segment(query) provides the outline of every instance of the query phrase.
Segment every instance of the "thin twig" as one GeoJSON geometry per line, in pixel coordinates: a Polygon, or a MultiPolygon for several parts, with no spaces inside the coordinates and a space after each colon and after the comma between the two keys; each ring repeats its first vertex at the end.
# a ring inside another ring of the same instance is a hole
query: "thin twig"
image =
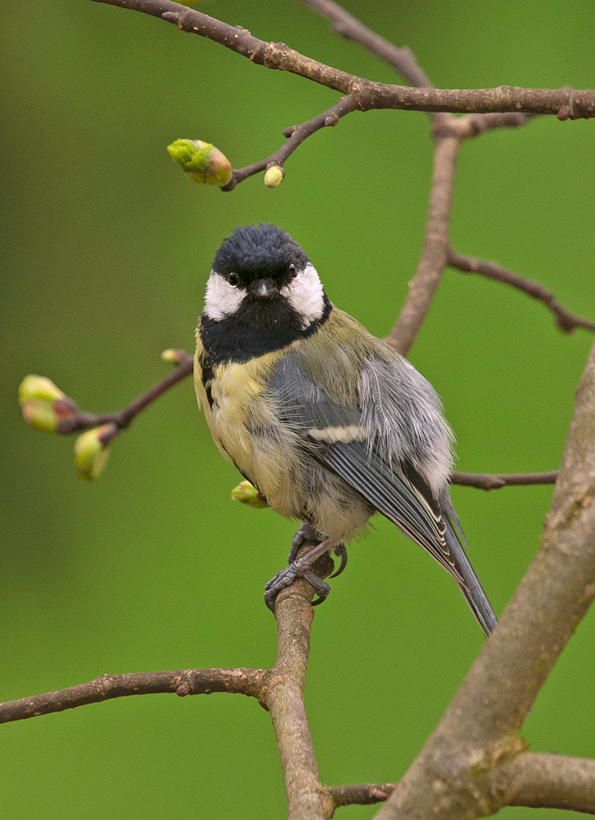
{"type": "Polygon", "coordinates": [[[558,475],[558,471],[550,471],[549,472],[518,474],[488,474],[457,472],[453,472],[450,477],[450,483],[457,485],[474,487],[488,491],[501,488],[507,486],[521,486],[534,485],[555,484],[558,475]]]}
{"type": "Polygon", "coordinates": [[[563,119],[589,118],[595,116],[595,91],[566,89],[538,89],[503,86],[496,88],[463,90],[449,89],[414,88],[374,82],[328,66],[305,56],[281,43],[268,43],[253,36],[243,28],[230,26],[205,14],[168,0],[94,0],[99,2],[139,11],[165,20],[176,25],[180,30],[211,39],[267,68],[287,71],[334,89],[343,94],[352,94],[361,110],[382,109],[395,109],[465,113],[508,112],[542,114],[554,114],[563,119]]]}
{"type": "Polygon", "coordinates": [[[275,165],[282,167],[289,156],[309,137],[324,127],[334,127],[342,117],[357,110],[357,104],[351,96],[345,96],[329,109],[302,124],[285,129],[284,134],[288,139],[280,148],[268,157],[253,164],[233,171],[232,181],[220,190],[227,192],[233,190],[238,183],[270,166],[275,165]]]}
{"type": "Polygon", "coordinates": [[[120,430],[126,429],[135,417],[140,412],[175,385],[193,373],[193,357],[186,353],[173,371],[135,399],[127,406],[119,410],[102,414],[93,414],[81,411],[71,418],[65,419],[59,422],[56,432],[60,434],[67,435],[83,430],[109,423],[114,424],[120,430]]]}
{"type": "Polygon", "coordinates": [[[0,724],[58,712],[92,703],[96,703],[115,698],[156,693],[174,693],[180,696],[220,692],[237,693],[258,698],[260,686],[265,672],[259,669],[236,668],[232,669],[199,669],[115,675],[104,675],[86,683],[36,696],[0,703],[0,724]]]}
{"type": "Polygon", "coordinates": [[[395,783],[378,784],[367,783],[361,784],[335,786],[328,788],[329,793],[336,807],[351,805],[369,805],[385,801],[390,795],[395,787],[395,783]]]}
{"type": "Polygon", "coordinates": [[[495,262],[482,260],[474,257],[458,253],[451,248],[448,252],[448,265],[463,272],[480,274],[488,278],[503,282],[543,302],[555,316],[556,324],[563,332],[568,333],[579,327],[595,331],[595,321],[580,316],[572,312],[560,304],[554,294],[540,283],[521,276],[495,262]]]}

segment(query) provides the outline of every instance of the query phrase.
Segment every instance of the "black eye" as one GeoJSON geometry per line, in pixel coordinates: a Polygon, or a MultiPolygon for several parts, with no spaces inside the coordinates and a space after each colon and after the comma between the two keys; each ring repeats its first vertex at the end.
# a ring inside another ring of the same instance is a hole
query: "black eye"
{"type": "Polygon", "coordinates": [[[227,279],[229,283],[233,286],[235,286],[239,284],[240,279],[239,275],[235,272],[232,272],[228,274],[227,279]]]}
{"type": "Polygon", "coordinates": [[[289,275],[291,279],[295,279],[297,277],[298,273],[295,266],[296,265],[290,264],[289,269],[289,275]]]}

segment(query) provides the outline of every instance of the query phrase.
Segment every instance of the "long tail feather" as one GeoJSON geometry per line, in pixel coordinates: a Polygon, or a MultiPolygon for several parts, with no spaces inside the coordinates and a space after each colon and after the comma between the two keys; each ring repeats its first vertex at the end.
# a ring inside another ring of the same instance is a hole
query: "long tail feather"
{"type": "Polygon", "coordinates": [[[446,520],[446,530],[445,534],[448,546],[455,560],[458,571],[465,581],[465,586],[458,584],[461,591],[476,619],[487,637],[495,627],[497,623],[497,619],[490,603],[468,558],[461,539],[452,523],[449,512],[444,516],[446,520]]]}

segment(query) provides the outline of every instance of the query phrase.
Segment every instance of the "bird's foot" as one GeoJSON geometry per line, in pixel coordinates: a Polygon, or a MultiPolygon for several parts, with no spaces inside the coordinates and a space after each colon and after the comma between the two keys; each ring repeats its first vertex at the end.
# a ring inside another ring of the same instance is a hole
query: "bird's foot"
{"type": "MultiPolygon", "coordinates": [[[[309,522],[303,521],[292,539],[291,549],[288,558],[288,564],[290,565],[296,560],[301,549],[305,547],[312,547],[322,542],[323,538],[313,528],[309,522]]],[[[334,555],[340,558],[340,565],[337,571],[330,576],[332,578],[337,577],[343,572],[346,567],[348,558],[345,545],[341,543],[334,548],[334,555]]]]}
{"type": "Polygon", "coordinates": [[[290,552],[288,558],[288,564],[292,564],[297,558],[300,550],[304,547],[317,545],[323,540],[307,521],[303,521],[294,536],[292,540],[290,552]]]}
{"type": "Polygon", "coordinates": [[[318,597],[313,601],[313,605],[317,605],[325,600],[331,590],[330,586],[316,575],[311,569],[311,565],[320,557],[333,548],[329,538],[317,543],[309,551],[291,562],[289,566],[279,572],[266,584],[264,596],[265,602],[268,608],[274,611],[277,596],[281,591],[289,586],[298,578],[303,578],[314,587],[315,592],[318,597]]]}

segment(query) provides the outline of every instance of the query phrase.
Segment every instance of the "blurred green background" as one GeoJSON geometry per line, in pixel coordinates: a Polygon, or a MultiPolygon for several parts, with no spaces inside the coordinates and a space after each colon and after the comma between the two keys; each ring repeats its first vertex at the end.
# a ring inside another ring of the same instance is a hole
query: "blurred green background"
{"type": "MultiPolygon", "coordinates": [[[[158,356],[166,346],[190,347],[211,260],[221,240],[235,225],[269,219],[288,230],[309,252],[333,300],[381,336],[389,330],[406,293],[422,244],[432,153],[425,115],[393,111],[357,113],[310,139],[287,163],[285,182],[271,192],[257,175],[228,194],[187,181],[164,148],[179,136],[211,140],[239,167],[268,155],[282,142],[281,130],[331,106],[338,95],[295,76],[266,70],[227,50],[147,16],[89,2],[39,0],[6,6],[0,33],[3,86],[2,151],[1,393],[1,700],[13,699],[83,682],[105,673],[216,666],[268,666],[274,662],[276,631],[262,600],[263,585],[284,563],[294,526],[267,511],[255,512],[229,501],[238,476],[214,448],[187,381],[159,401],[115,444],[108,469],[95,485],[83,485],[72,468],[72,440],[34,432],[23,424],[16,402],[17,383],[29,371],[49,376],[85,409],[104,412],[121,406],[168,371],[158,356]]],[[[283,817],[285,800],[274,735],[267,714],[245,697],[218,696],[180,699],[168,695],[128,698],[4,726],[0,771],[3,816],[14,818],[110,818],[283,817]]],[[[329,784],[395,780],[404,772],[444,710],[484,640],[450,577],[384,520],[350,551],[350,565],[316,615],[306,701],[322,779],[329,784]]],[[[500,284],[448,271],[410,359],[439,390],[458,439],[459,469],[473,471],[536,471],[557,468],[591,336],[585,330],[562,336],[544,306],[500,284]]],[[[572,310],[595,315],[593,121],[565,122],[543,117],[520,130],[490,133],[461,150],[452,223],[453,246],[463,252],[494,259],[546,284],[572,310]]],[[[594,86],[595,11],[590,0],[518,3],[477,4],[373,1],[347,7],[391,40],[410,47],[439,87],[594,86]]],[[[552,488],[535,486],[488,493],[456,486],[452,494],[469,539],[472,560],[498,613],[502,610],[536,551],[552,488]]],[[[595,616],[584,620],[541,693],[523,732],[535,750],[595,756],[595,616]]],[[[394,72],[356,45],[338,38],[314,12],[290,0],[268,3],[211,0],[199,9],[349,71],[390,83],[394,72]]],[[[370,818],[375,808],[341,809],[350,818],[370,818]]],[[[530,817],[529,809],[507,809],[503,817],[530,817]]]]}

